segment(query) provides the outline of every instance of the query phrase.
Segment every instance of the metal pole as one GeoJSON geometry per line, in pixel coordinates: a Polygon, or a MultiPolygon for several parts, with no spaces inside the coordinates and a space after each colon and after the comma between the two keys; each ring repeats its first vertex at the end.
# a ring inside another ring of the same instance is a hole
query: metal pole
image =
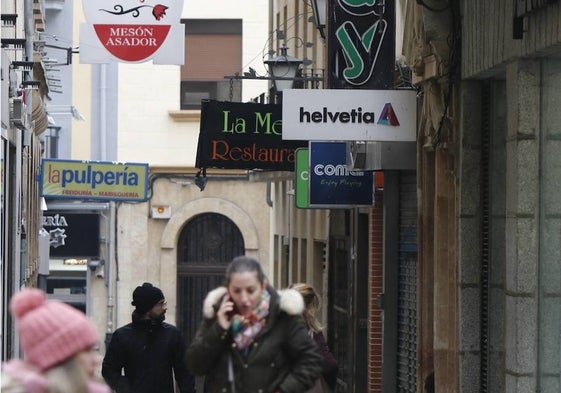
{"type": "MultiPolygon", "coordinates": [[[[34,39],[35,29],[33,15],[34,15],[33,6],[33,0],[24,0],[24,16],[25,46],[25,57],[27,61],[34,61],[34,39]]],[[[25,89],[25,101],[27,113],[27,126],[23,131],[24,145],[29,146],[30,144],[30,132],[33,128],[32,119],[32,88],[29,87],[25,89]]],[[[30,73],[26,72],[24,74],[27,80],[33,80],[32,70],[30,73]]]]}
{"type": "Polygon", "coordinates": [[[107,118],[106,114],[107,110],[107,75],[106,64],[100,64],[100,87],[99,108],[100,134],[99,149],[100,153],[99,157],[101,161],[105,161],[107,158],[107,118]]]}
{"type": "Polygon", "coordinates": [[[107,308],[107,332],[112,333],[115,325],[113,325],[115,307],[114,298],[114,288],[115,284],[113,281],[113,270],[115,262],[115,255],[116,249],[115,245],[116,239],[116,210],[115,203],[113,200],[110,204],[109,247],[106,263],[107,275],[106,277],[108,289],[107,308]]]}

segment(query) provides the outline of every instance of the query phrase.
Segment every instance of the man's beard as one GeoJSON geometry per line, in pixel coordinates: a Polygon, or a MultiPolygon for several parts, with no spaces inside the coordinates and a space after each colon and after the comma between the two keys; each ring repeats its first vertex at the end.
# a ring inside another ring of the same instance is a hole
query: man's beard
{"type": "Polygon", "coordinates": [[[162,313],[160,316],[152,317],[149,318],[152,320],[152,324],[156,325],[157,324],[161,324],[165,319],[165,313],[162,313]]]}

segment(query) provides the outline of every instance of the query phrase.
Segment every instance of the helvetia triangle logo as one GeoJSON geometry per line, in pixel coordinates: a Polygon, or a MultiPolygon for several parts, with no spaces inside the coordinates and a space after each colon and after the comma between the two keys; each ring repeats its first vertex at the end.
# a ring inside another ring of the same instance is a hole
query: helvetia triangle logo
{"type": "Polygon", "coordinates": [[[396,114],[391,104],[392,103],[386,103],[382,111],[378,120],[377,124],[384,125],[395,126],[399,126],[400,124],[396,114]]]}

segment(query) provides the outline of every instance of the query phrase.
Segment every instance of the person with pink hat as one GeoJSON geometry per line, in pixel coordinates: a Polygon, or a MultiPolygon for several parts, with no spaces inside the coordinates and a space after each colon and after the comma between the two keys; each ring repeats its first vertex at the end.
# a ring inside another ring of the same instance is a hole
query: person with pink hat
{"type": "Polygon", "coordinates": [[[108,386],[96,380],[95,373],[102,360],[98,352],[99,336],[96,327],[90,319],[80,311],[60,301],[47,300],[44,292],[37,289],[29,288],[16,293],[10,301],[10,312],[14,318],[25,360],[13,359],[5,362],[2,367],[1,392],[9,393],[110,393],[108,386]]]}

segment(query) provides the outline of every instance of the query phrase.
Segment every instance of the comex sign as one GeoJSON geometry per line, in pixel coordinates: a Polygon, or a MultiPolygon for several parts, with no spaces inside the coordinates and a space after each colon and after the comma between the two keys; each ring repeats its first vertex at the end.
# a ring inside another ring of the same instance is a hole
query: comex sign
{"type": "Polygon", "coordinates": [[[360,205],[370,206],[373,202],[372,197],[373,172],[351,171],[341,162],[344,158],[345,150],[345,143],[311,142],[310,146],[314,154],[310,156],[310,149],[300,148],[296,150],[295,181],[295,207],[300,208],[347,208],[360,205]]]}
{"type": "Polygon", "coordinates": [[[309,178],[309,207],[328,207],[333,208],[349,206],[370,206],[373,202],[372,196],[373,190],[373,172],[351,171],[345,166],[346,146],[345,142],[318,142],[314,141],[310,144],[310,166],[311,170],[309,178]]]}
{"type": "Polygon", "coordinates": [[[313,168],[314,175],[323,176],[358,176],[362,177],[365,174],[361,171],[352,171],[348,169],[346,165],[340,164],[335,165],[331,164],[323,165],[325,164],[317,164],[313,168]]]}

